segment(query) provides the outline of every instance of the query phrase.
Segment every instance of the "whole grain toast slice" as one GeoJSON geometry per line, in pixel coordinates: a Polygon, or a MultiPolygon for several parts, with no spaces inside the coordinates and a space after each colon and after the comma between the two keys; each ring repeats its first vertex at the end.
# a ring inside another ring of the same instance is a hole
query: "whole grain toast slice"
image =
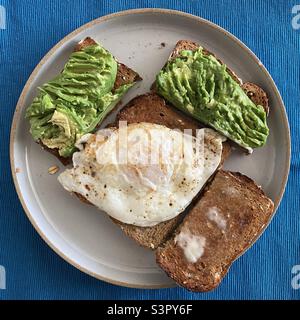
{"type": "Polygon", "coordinates": [[[217,287],[228,271],[231,265],[245,250],[251,246],[261,233],[271,218],[274,207],[273,203],[251,179],[242,174],[220,170],[215,176],[210,185],[207,186],[201,199],[190,211],[171,238],[156,250],[156,258],[158,265],[173,279],[180,285],[190,290],[200,292],[209,291],[217,287]],[[198,247],[196,252],[198,256],[191,257],[188,246],[192,243],[184,242],[184,237],[197,239],[198,247]]]}
{"type": "MultiPolygon", "coordinates": [[[[113,90],[115,90],[122,86],[122,85],[131,83],[136,82],[142,80],[138,73],[131,69],[125,65],[117,61],[118,65],[117,73],[115,82],[113,90]]],[[[51,149],[46,146],[40,141],[37,142],[42,146],[42,148],[45,150],[49,152],[55,156],[65,165],[71,163],[72,158],[70,157],[65,158],[65,157],[60,156],[58,152],[58,149],[51,149]]],[[[75,45],[74,52],[76,52],[82,50],[87,47],[93,45],[97,44],[95,40],[89,37],[87,37],[75,45]]]]}
{"type": "MultiPolygon", "coordinates": [[[[117,115],[115,123],[114,123],[109,126],[118,127],[118,121],[127,121],[128,124],[142,122],[148,122],[167,126],[172,129],[181,129],[179,130],[190,129],[195,130],[203,127],[198,122],[172,107],[167,104],[163,98],[154,93],[150,93],[138,96],[131,100],[117,115]]],[[[147,248],[155,249],[165,241],[166,241],[181,221],[189,209],[188,207],[185,211],[173,219],[163,222],[151,227],[142,227],[126,224],[115,219],[111,218],[123,231],[128,236],[134,240],[140,245],[147,248]]],[[[222,161],[220,165],[221,166],[230,153],[230,144],[224,141],[223,146],[222,161]]],[[[81,201],[88,203],[88,202],[81,194],[76,194],[81,201]]],[[[197,196],[194,201],[198,198],[197,196]]]]}
{"type": "MultiPolygon", "coordinates": [[[[265,91],[260,87],[254,83],[248,82],[243,83],[242,79],[239,78],[230,68],[226,67],[226,70],[232,77],[243,89],[248,96],[255,104],[259,104],[265,109],[267,116],[269,112],[269,104],[268,97],[265,91]]],[[[168,61],[173,59],[177,57],[181,51],[185,50],[189,50],[193,51],[197,50],[201,45],[197,43],[189,40],[180,40],[176,43],[175,47],[169,57],[168,61]]],[[[221,64],[225,64],[219,59],[215,55],[205,48],[202,47],[204,54],[213,55],[221,64]]],[[[155,85],[154,83],[151,89],[155,91],[155,85]]]]}

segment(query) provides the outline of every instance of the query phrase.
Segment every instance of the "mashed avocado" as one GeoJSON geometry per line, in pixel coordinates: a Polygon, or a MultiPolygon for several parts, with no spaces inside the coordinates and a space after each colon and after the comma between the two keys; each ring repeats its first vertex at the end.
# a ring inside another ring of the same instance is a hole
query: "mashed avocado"
{"type": "Polygon", "coordinates": [[[98,44],[86,47],[81,51],[72,53],[61,74],[38,89],[39,93],[27,110],[26,115],[30,123],[30,131],[33,137],[36,141],[40,141],[49,148],[57,148],[61,157],[69,157],[75,150],[75,143],[78,138],[85,134],[94,130],[95,128],[120,100],[123,95],[133,84],[126,84],[113,91],[117,70],[117,62],[111,54],[98,44]]]}
{"type": "Polygon", "coordinates": [[[202,122],[210,126],[238,144],[247,148],[251,148],[263,146],[266,142],[269,131],[266,121],[266,114],[262,106],[254,104],[239,85],[229,74],[226,70],[226,66],[221,64],[211,55],[204,55],[201,47],[196,51],[192,51],[186,50],[181,52],[179,57],[172,60],[161,70],[156,79],[157,92],[176,107],[202,122]]]}

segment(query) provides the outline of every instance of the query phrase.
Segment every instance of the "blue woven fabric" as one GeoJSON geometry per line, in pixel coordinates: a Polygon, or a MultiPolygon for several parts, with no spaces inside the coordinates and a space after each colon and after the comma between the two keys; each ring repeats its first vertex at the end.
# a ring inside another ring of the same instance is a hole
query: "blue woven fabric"
{"type": "Polygon", "coordinates": [[[138,0],[85,0],[26,0],[0,0],[0,13],[6,10],[6,29],[0,29],[0,164],[0,264],[6,268],[6,290],[0,290],[0,299],[244,299],[300,299],[300,291],[292,288],[292,266],[300,263],[300,116],[299,97],[300,79],[299,48],[300,30],[292,29],[292,7],[298,2],[294,0],[178,0],[138,0]],[[155,290],[139,290],[114,286],[97,280],[75,269],[54,253],[37,234],[24,214],[16,194],[10,173],[9,156],[9,133],[11,121],[17,100],[25,83],[34,67],[51,47],[67,34],[88,21],[109,13],[137,7],[155,7],[177,9],[206,18],[230,31],[250,47],[263,62],[273,77],[283,97],[289,117],[292,137],[292,163],[288,186],[283,201],[272,223],[257,243],[240,259],[233,265],[230,272],[218,289],[212,292],[203,294],[194,294],[178,288],[155,290]]]}

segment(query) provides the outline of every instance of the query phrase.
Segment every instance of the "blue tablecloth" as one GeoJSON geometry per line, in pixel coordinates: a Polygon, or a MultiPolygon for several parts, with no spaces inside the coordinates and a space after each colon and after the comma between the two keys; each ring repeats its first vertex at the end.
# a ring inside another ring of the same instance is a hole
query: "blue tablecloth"
{"type": "Polygon", "coordinates": [[[300,299],[300,291],[292,288],[292,267],[300,263],[300,199],[299,195],[300,179],[300,98],[299,94],[300,82],[299,46],[300,32],[292,27],[292,9],[297,1],[293,0],[176,0],[139,0],[85,0],[0,0],[0,64],[0,142],[0,264],[6,268],[6,290],[0,290],[0,299],[300,299]],[[9,130],[16,102],[27,79],[34,67],[51,47],[71,31],[92,19],[114,12],[137,7],[151,7],[170,8],[185,11],[208,19],[227,29],[250,47],[260,58],[272,75],[283,97],[289,117],[292,137],[292,163],[288,186],[280,207],[270,226],[254,247],[233,265],[229,274],[218,289],[210,293],[202,294],[193,294],[179,288],[156,290],[139,290],[114,286],[97,280],[75,269],[54,253],[37,234],[26,217],[16,194],[10,173],[9,154],[9,130]],[[3,15],[5,10],[6,16],[6,29],[1,29],[4,25],[3,15]]]}

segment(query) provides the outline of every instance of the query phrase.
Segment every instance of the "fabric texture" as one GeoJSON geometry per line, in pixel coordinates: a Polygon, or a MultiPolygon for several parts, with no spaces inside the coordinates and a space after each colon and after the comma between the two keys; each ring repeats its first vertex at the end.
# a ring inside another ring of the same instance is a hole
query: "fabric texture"
{"type": "Polygon", "coordinates": [[[0,24],[0,183],[0,264],[6,268],[6,290],[0,290],[0,299],[192,299],[300,299],[300,291],[292,288],[292,267],[300,264],[300,131],[300,115],[299,100],[300,76],[299,51],[300,30],[294,29],[292,24],[294,0],[168,0],[164,1],[156,0],[71,0],[26,0],[0,0],[0,13],[6,12],[6,29],[0,24]],[[95,279],[77,270],[54,253],[37,234],[24,213],[15,191],[10,172],[9,153],[9,133],[14,110],[19,96],[32,70],[49,49],[70,32],[88,21],[107,14],[127,9],[145,7],[167,8],[181,10],[207,19],[223,27],[236,36],[252,49],[268,69],[275,81],[281,93],[286,106],[291,128],[292,146],[292,164],[287,189],[277,214],[264,234],[250,250],[232,266],[231,270],[218,289],[209,293],[199,294],[191,293],[181,288],[154,290],[140,290],[114,286],[95,279]]]}

